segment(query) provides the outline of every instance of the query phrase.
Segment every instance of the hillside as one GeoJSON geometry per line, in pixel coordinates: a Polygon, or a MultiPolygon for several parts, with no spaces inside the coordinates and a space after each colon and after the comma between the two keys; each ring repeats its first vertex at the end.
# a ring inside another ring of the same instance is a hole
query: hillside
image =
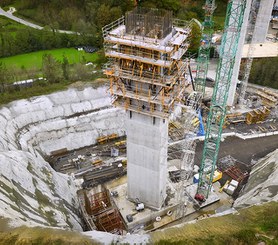
{"type": "Polygon", "coordinates": [[[111,244],[143,244],[158,244],[156,245],[169,244],[181,245],[188,244],[219,244],[224,245],[229,244],[233,245],[238,244],[257,244],[260,242],[265,242],[265,244],[278,244],[278,202],[272,202],[263,205],[242,209],[238,213],[205,219],[197,222],[178,226],[180,227],[166,229],[162,231],[157,231],[151,234],[148,241],[146,235],[130,235],[125,237],[121,237],[110,234],[107,235],[101,232],[94,233],[90,232],[86,232],[82,234],[74,232],[57,230],[54,229],[21,227],[13,229],[9,228],[7,219],[0,219],[1,226],[0,231],[0,245],[15,245],[13,244],[27,245],[31,244],[36,245],[47,245],[51,244],[68,245],[76,245],[111,244]],[[86,235],[87,237],[81,236],[86,235]]]}
{"type": "Polygon", "coordinates": [[[171,228],[154,232],[151,236],[155,244],[199,244],[257,244],[261,241],[267,242],[267,244],[277,244],[278,240],[278,202],[272,202],[259,206],[253,206],[249,208],[240,210],[238,213],[204,219],[197,222],[185,225],[181,225],[177,228],[171,228]]]}
{"type": "MultiPolygon", "coordinates": [[[[44,26],[46,25],[60,29],[71,30],[81,32],[93,32],[101,30],[102,26],[107,24],[123,15],[127,11],[133,9],[135,1],[125,0],[86,0],[72,1],[62,0],[43,1],[29,0],[24,1],[14,0],[2,0],[2,6],[12,6],[16,7],[18,15],[34,21],[44,26]]],[[[206,2],[203,0],[163,0],[159,1],[153,0],[143,0],[138,2],[139,6],[146,7],[167,9],[173,11],[174,15],[179,18],[188,20],[192,18],[203,19],[204,16],[202,6],[206,2]]],[[[217,25],[221,17],[225,16],[227,0],[215,0],[218,7],[215,12],[217,25]]],[[[225,20],[222,19],[221,22],[225,20]]]]}

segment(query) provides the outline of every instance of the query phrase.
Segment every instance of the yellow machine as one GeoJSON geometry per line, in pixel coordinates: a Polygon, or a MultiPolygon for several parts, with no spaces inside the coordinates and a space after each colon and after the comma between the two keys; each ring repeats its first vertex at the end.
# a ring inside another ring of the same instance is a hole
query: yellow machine
{"type": "Polygon", "coordinates": [[[230,180],[227,180],[223,186],[219,189],[220,194],[226,186],[227,187],[230,182],[230,180]]]}
{"type": "MultiPolygon", "coordinates": [[[[215,170],[214,173],[212,182],[214,183],[215,182],[221,179],[223,174],[221,174],[223,173],[217,170],[215,170]]],[[[208,180],[210,177],[210,175],[207,175],[208,180]]]]}

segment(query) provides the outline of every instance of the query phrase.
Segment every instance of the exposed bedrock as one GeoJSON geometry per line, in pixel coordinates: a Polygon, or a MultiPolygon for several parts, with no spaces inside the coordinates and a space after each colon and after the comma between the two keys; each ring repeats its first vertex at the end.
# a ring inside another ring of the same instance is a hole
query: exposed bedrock
{"type": "Polygon", "coordinates": [[[278,173],[278,149],[277,149],[258,161],[254,166],[250,174],[249,180],[238,199],[235,201],[234,206],[237,208],[241,208],[253,205],[259,204],[270,201],[278,201],[278,177],[277,179],[278,173]]]}
{"type": "Polygon", "coordinates": [[[123,111],[113,108],[110,103],[111,99],[106,92],[106,87],[95,89],[88,87],[81,90],[72,89],[44,96],[35,97],[28,100],[15,101],[5,106],[0,109],[0,169],[1,173],[0,182],[0,215],[11,218],[15,226],[25,224],[50,226],[81,230],[79,216],[76,209],[77,204],[76,195],[76,190],[71,177],[55,172],[43,158],[40,154],[48,154],[52,151],[64,148],[71,150],[94,144],[99,136],[113,133],[124,134],[124,120],[123,111]]]}

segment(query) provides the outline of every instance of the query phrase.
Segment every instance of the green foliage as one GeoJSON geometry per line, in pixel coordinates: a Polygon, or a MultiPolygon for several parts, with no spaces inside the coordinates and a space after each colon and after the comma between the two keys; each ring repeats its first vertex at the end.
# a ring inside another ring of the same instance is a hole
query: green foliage
{"type": "MultiPolygon", "coordinates": [[[[35,227],[30,228],[25,226],[22,226],[17,228],[9,228],[8,230],[0,229],[0,245],[31,245],[89,245],[100,244],[95,242],[87,237],[80,234],[80,233],[58,229],[47,228],[35,227]]],[[[9,223],[6,220],[5,223],[9,223]]],[[[3,220],[1,218],[0,222],[3,220]]]]}
{"type": "MultiPolygon", "coordinates": [[[[45,27],[43,30],[35,30],[6,19],[5,17],[0,17],[0,57],[5,57],[17,54],[49,49],[64,47],[71,47],[79,45],[88,45],[102,47],[102,37],[101,28],[105,25],[115,20],[121,16],[127,11],[133,9],[133,1],[129,0],[91,0],[69,1],[65,0],[49,1],[37,1],[33,0],[21,1],[17,0],[11,1],[6,0],[3,5],[11,5],[16,6],[17,10],[16,14],[28,19],[45,27]],[[62,29],[75,31],[79,33],[78,35],[61,34],[54,31],[56,29],[62,29]]],[[[173,11],[174,17],[187,20],[194,18],[200,19],[201,23],[204,18],[204,12],[203,7],[205,0],[162,0],[158,1],[154,0],[141,0],[138,5],[146,7],[165,9],[173,11]]],[[[216,0],[218,7],[215,12],[215,29],[222,29],[223,26],[227,0],[216,0]]]]}
{"type": "Polygon", "coordinates": [[[218,217],[210,218],[199,221],[195,224],[186,224],[177,228],[172,228],[164,230],[163,232],[157,231],[151,234],[154,244],[176,244],[174,245],[183,244],[232,244],[257,244],[261,241],[263,241],[267,244],[278,244],[278,202],[271,202],[258,206],[254,206],[240,210],[238,214],[232,214],[218,217]]]}
{"type": "Polygon", "coordinates": [[[189,52],[192,54],[197,54],[199,48],[202,35],[201,29],[200,28],[197,23],[194,22],[192,26],[191,39],[190,45],[188,49],[188,53],[189,52]]]}
{"type": "Polygon", "coordinates": [[[0,105],[2,105],[10,102],[15,100],[24,99],[45,94],[47,94],[67,88],[68,83],[64,82],[60,82],[60,83],[51,84],[47,84],[47,86],[46,86],[39,84],[35,84],[30,88],[23,88],[19,90],[13,89],[15,90],[8,91],[1,93],[0,100],[0,105]]]}
{"type": "MultiPolygon", "coordinates": [[[[190,20],[193,18],[197,18],[201,23],[204,19],[204,14],[203,5],[205,4],[205,0],[185,0],[187,1],[179,0],[163,0],[159,1],[153,0],[141,0],[139,5],[143,7],[154,8],[161,8],[173,11],[174,16],[180,19],[186,20],[190,20]]],[[[214,13],[213,19],[214,21],[214,30],[220,30],[224,28],[224,23],[227,4],[228,0],[215,0],[217,7],[214,13]]]]}
{"type": "Polygon", "coordinates": [[[59,62],[50,54],[44,54],[42,58],[42,70],[44,78],[51,83],[56,83],[60,81],[61,80],[60,66],[59,62]]]}
{"type": "Polygon", "coordinates": [[[182,2],[178,0],[162,0],[158,1],[154,0],[143,0],[141,1],[140,2],[140,6],[148,8],[155,8],[164,9],[172,11],[175,15],[182,6],[182,2]]]}
{"type": "Polygon", "coordinates": [[[254,59],[253,62],[252,67],[249,78],[249,82],[264,86],[265,86],[278,89],[278,68],[277,70],[278,64],[278,57],[273,57],[275,58],[266,58],[254,59]]]}
{"type": "Polygon", "coordinates": [[[2,62],[0,62],[0,92],[4,92],[5,90],[4,84],[6,83],[8,77],[6,65],[2,62]]]}
{"type": "Polygon", "coordinates": [[[65,80],[69,80],[69,62],[66,56],[64,55],[63,54],[62,68],[63,72],[63,76],[65,80]]]}
{"type": "Polygon", "coordinates": [[[11,69],[14,71],[17,69],[22,69],[23,68],[27,70],[29,70],[32,68],[38,70],[42,68],[42,58],[44,54],[51,54],[57,61],[62,62],[65,56],[67,58],[70,65],[73,64],[81,62],[84,58],[86,62],[94,62],[96,61],[98,57],[98,53],[92,53],[94,54],[86,53],[83,51],[77,51],[76,49],[72,48],[63,48],[61,49],[57,49],[42,51],[33,52],[25,54],[10,57],[4,58],[0,58],[0,62],[1,62],[6,65],[7,70],[11,69]]]}
{"type": "Polygon", "coordinates": [[[107,58],[105,56],[104,50],[102,49],[96,54],[98,54],[97,58],[96,58],[94,63],[96,64],[98,68],[101,68],[102,65],[107,62],[107,58]]]}
{"type": "Polygon", "coordinates": [[[91,35],[91,34],[95,32],[94,27],[90,25],[88,26],[80,20],[76,25],[75,30],[81,33],[80,35],[60,33],[54,32],[50,26],[45,26],[44,30],[39,30],[33,29],[17,23],[4,17],[0,17],[0,57],[4,57],[41,50],[51,49],[65,47],[71,47],[81,45],[88,45],[97,46],[97,42],[99,42],[99,39],[97,35],[91,35]],[[90,36],[86,35],[86,31],[90,31],[90,36]]]}
{"type": "MultiPolygon", "coordinates": [[[[133,1],[129,0],[82,0],[76,1],[70,0],[44,1],[29,0],[25,1],[10,1],[17,4],[17,11],[15,14],[22,16],[28,19],[31,19],[43,26],[48,25],[52,28],[70,30],[76,30],[76,26],[81,25],[88,27],[97,25],[99,31],[101,30],[102,24],[117,18],[127,11],[132,9],[133,5],[133,1]],[[99,19],[99,15],[103,17],[103,19],[99,19]]],[[[90,29],[85,32],[90,34],[90,29]]]]}

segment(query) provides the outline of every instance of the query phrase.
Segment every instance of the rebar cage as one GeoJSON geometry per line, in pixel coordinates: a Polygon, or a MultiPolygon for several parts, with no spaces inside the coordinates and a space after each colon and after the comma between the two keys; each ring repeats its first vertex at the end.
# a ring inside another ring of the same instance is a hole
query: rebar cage
{"type": "Polygon", "coordinates": [[[137,7],[133,10],[126,13],[125,19],[126,21],[126,31],[128,34],[160,39],[164,38],[171,32],[172,28],[172,12],[170,11],[154,9],[149,9],[137,7]]]}

